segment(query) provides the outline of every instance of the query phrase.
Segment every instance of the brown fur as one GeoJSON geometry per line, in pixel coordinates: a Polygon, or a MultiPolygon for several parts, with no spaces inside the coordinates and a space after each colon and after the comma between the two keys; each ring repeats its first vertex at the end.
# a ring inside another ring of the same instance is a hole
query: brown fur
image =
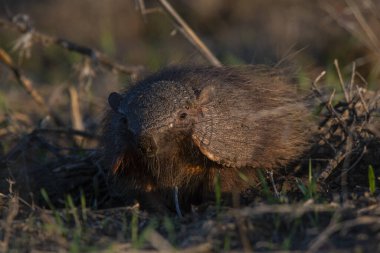
{"type": "MultiPolygon", "coordinates": [[[[120,102],[109,101],[115,108],[107,112],[104,120],[103,143],[106,163],[110,170],[118,179],[123,188],[145,192],[158,192],[163,196],[177,186],[184,202],[189,202],[188,198],[197,199],[213,191],[215,178],[219,176],[223,192],[241,191],[257,180],[257,168],[272,169],[284,167],[301,155],[309,147],[309,140],[312,135],[310,113],[304,101],[298,98],[295,89],[283,75],[266,68],[249,66],[216,68],[212,67],[194,68],[175,68],[162,71],[141,81],[120,96],[120,102]],[[245,174],[247,182],[238,174],[245,174]]],[[[167,202],[172,203],[171,197],[167,202]]]]}

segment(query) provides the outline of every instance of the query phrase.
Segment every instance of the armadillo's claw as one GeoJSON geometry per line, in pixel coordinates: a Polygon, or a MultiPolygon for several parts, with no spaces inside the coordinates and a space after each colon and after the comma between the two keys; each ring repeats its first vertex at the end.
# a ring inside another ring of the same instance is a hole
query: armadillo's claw
{"type": "Polygon", "coordinates": [[[177,214],[180,218],[183,218],[183,216],[181,212],[178,198],[178,188],[176,185],[174,188],[174,198],[175,206],[177,214]]]}

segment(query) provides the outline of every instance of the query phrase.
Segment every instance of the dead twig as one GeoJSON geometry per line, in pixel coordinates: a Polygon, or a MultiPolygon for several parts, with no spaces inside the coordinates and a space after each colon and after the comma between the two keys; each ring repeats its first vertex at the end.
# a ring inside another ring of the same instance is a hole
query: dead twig
{"type": "Polygon", "coordinates": [[[33,130],[34,133],[46,133],[61,134],[72,135],[76,135],[84,137],[91,139],[96,139],[100,138],[99,136],[86,131],[78,130],[70,128],[38,128],[33,130]]]}
{"type": "Polygon", "coordinates": [[[53,118],[57,125],[62,126],[63,122],[58,115],[58,114],[53,111],[52,108],[48,107],[45,101],[38,91],[34,88],[33,82],[22,74],[20,70],[14,64],[10,56],[4,50],[0,48],[0,60],[4,65],[10,69],[18,83],[21,85],[43,111],[45,113],[49,115],[53,118]]]}
{"type": "Polygon", "coordinates": [[[16,159],[23,152],[28,149],[28,146],[33,143],[34,146],[37,142],[38,143],[47,147],[49,151],[53,152],[55,155],[60,156],[59,151],[65,149],[61,147],[57,148],[46,142],[43,138],[39,138],[39,134],[49,133],[56,134],[64,134],[70,136],[75,136],[77,135],[83,137],[89,138],[91,139],[98,138],[98,136],[88,133],[88,132],[71,129],[62,129],[56,128],[58,129],[36,129],[22,138],[15,147],[14,147],[6,154],[0,158],[0,162],[5,162],[10,161],[16,159]]]}
{"type": "Polygon", "coordinates": [[[280,194],[278,190],[277,189],[274,179],[273,175],[273,171],[267,171],[267,175],[268,174],[273,188],[275,193],[276,198],[278,199],[280,198],[280,194]]]}
{"type": "Polygon", "coordinates": [[[341,148],[337,153],[336,151],[335,157],[332,159],[330,159],[328,164],[323,170],[319,176],[317,180],[318,183],[322,183],[326,181],[328,177],[332,174],[333,170],[345,159],[346,155],[345,149],[343,148],[341,148]]]}
{"type": "Polygon", "coordinates": [[[315,79],[312,83],[312,88],[313,92],[315,92],[318,97],[323,97],[321,92],[317,85],[320,80],[326,75],[326,71],[322,71],[315,79]]]}
{"type": "Polygon", "coordinates": [[[337,73],[339,78],[340,84],[345,97],[346,102],[349,103],[350,99],[349,101],[349,95],[345,86],[344,82],[340,69],[339,64],[337,59],[334,60],[334,65],[336,68],[337,73]]]}
{"type": "Polygon", "coordinates": [[[334,105],[332,104],[335,92],[334,90],[328,102],[326,104],[327,113],[324,120],[320,125],[321,144],[326,143],[333,149],[333,157],[325,167],[319,176],[318,181],[320,183],[324,182],[333,172],[339,165],[341,168],[340,175],[334,178],[340,181],[343,203],[347,196],[348,174],[361,160],[368,149],[367,145],[371,142],[371,140],[375,135],[368,136],[368,134],[365,130],[371,119],[371,115],[375,110],[378,99],[377,95],[367,91],[355,84],[355,77],[359,77],[365,84],[365,80],[356,71],[356,64],[352,63],[352,68],[351,79],[349,85],[345,86],[337,59],[334,62],[342,90],[345,96],[345,101],[340,101],[334,105]]]}
{"type": "Polygon", "coordinates": [[[71,41],[65,39],[52,36],[38,31],[30,27],[30,22],[18,19],[17,20],[13,18],[11,22],[0,17],[0,26],[8,29],[15,30],[24,34],[31,33],[33,41],[39,42],[44,45],[49,45],[54,44],[69,51],[75,52],[88,57],[96,63],[99,63],[112,71],[126,74],[130,75],[135,79],[141,76],[141,75],[146,69],[142,66],[128,66],[120,64],[110,59],[106,55],[99,51],[85,46],[80,45],[71,41]]]}
{"type": "Polygon", "coordinates": [[[136,8],[136,9],[140,10],[141,15],[145,23],[146,21],[147,23],[146,15],[153,13],[160,12],[164,11],[160,7],[156,8],[148,8],[148,10],[145,6],[145,1],[143,0],[135,0],[136,8]]]}
{"type": "Polygon", "coordinates": [[[147,239],[154,248],[158,250],[158,252],[175,252],[175,248],[170,244],[170,242],[165,239],[161,234],[154,230],[153,230],[148,233],[147,239]]]}
{"type": "Polygon", "coordinates": [[[370,112],[367,104],[363,96],[361,89],[357,86],[356,87],[357,93],[359,96],[361,102],[366,113],[366,115],[369,115],[370,112]]]}
{"type": "Polygon", "coordinates": [[[233,208],[234,206],[233,212],[233,216],[235,217],[237,225],[238,231],[243,248],[243,250],[245,253],[253,251],[248,237],[248,231],[245,217],[239,213],[241,209],[240,208],[240,203],[239,196],[236,191],[232,194],[233,208]]]}
{"type": "Polygon", "coordinates": [[[336,204],[332,203],[333,204],[322,204],[307,203],[303,204],[276,204],[274,205],[262,204],[255,207],[245,207],[239,210],[237,209],[233,210],[234,214],[238,216],[245,217],[249,217],[258,216],[266,214],[280,214],[289,215],[289,217],[298,218],[309,212],[328,212],[328,213],[336,211],[340,207],[336,204]]]}
{"type": "MultiPolygon", "coordinates": [[[[78,93],[76,89],[74,87],[70,86],[68,90],[69,92],[71,113],[71,117],[72,125],[74,129],[83,131],[85,129],[80,109],[80,105],[78,93]]],[[[83,139],[81,136],[75,136],[74,139],[77,144],[82,143],[83,139]]]]}
{"type": "MultiPolygon", "coordinates": [[[[168,1],[164,0],[157,0],[158,2],[173,21],[175,26],[180,33],[198,50],[205,59],[209,61],[212,65],[217,67],[222,66],[221,62],[219,61],[202,41],[190,27],[169,3],[168,1]]],[[[142,1],[140,0],[140,7],[143,14],[144,15],[148,13],[145,8],[145,4],[141,4],[142,1]]]]}
{"type": "Polygon", "coordinates": [[[343,170],[340,176],[345,175],[343,174],[348,174],[348,172],[354,168],[355,168],[356,165],[360,162],[367,150],[367,148],[365,145],[361,153],[354,163],[346,170],[344,172],[343,170]]]}
{"type": "Polygon", "coordinates": [[[356,68],[356,64],[357,63],[353,62],[352,67],[351,78],[349,88],[348,90],[349,94],[349,99],[352,100],[353,98],[353,94],[352,94],[355,78],[356,68]]]}
{"type": "MultiPolygon", "coordinates": [[[[379,41],[376,35],[364,17],[362,12],[360,11],[358,6],[356,5],[354,1],[350,0],[346,0],[345,2],[349,8],[360,26],[364,33],[367,37],[369,41],[372,45],[375,48],[379,49],[379,41]]],[[[379,52],[379,50],[376,51],[379,52]]]]}
{"type": "Polygon", "coordinates": [[[9,201],[9,208],[5,223],[4,232],[4,236],[3,240],[0,245],[1,245],[1,251],[4,252],[8,252],[9,243],[11,238],[12,230],[12,224],[17,215],[19,211],[19,200],[17,195],[14,195],[9,201]]]}
{"type": "Polygon", "coordinates": [[[332,5],[324,3],[322,4],[322,8],[329,14],[331,18],[335,20],[337,24],[347,31],[347,32],[351,34],[357,39],[366,47],[377,55],[380,54],[379,40],[376,35],[368,24],[363,15],[357,6],[351,1],[345,1],[348,7],[356,20],[358,24],[352,26],[352,22],[348,22],[343,18],[341,16],[335,9],[332,5]]]}
{"type": "Polygon", "coordinates": [[[352,130],[350,130],[346,138],[345,147],[345,152],[346,152],[341,172],[341,184],[342,198],[343,204],[345,204],[348,196],[348,188],[347,190],[348,182],[348,171],[350,166],[352,153],[353,147],[353,141],[352,130]]]}
{"type": "Polygon", "coordinates": [[[207,47],[202,41],[195,33],[190,27],[181,17],[171,5],[165,0],[157,0],[172,19],[175,23],[177,25],[178,29],[198,50],[211,64],[218,67],[223,66],[220,62],[207,47]]]}
{"type": "Polygon", "coordinates": [[[379,217],[375,216],[363,216],[355,219],[339,223],[332,223],[313,241],[311,243],[307,252],[308,253],[320,252],[319,251],[319,249],[327,242],[328,242],[332,235],[342,230],[346,230],[357,227],[358,226],[367,226],[375,224],[380,224],[380,220],[379,217]]]}

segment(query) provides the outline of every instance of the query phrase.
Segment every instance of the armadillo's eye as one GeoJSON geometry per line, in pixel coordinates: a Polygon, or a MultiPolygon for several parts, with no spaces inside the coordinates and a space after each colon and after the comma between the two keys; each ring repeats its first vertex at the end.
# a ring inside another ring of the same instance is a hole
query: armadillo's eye
{"type": "Polygon", "coordinates": [[[125,117],[121,117],[120,119],[120,123],[124,125],[128,124],[127,123],[127,119],[125,117]]]}
{"type": "Polygon", "coordinates": [[[179,116],[180,119],[182,120],[186,119],[188,114],[186,112],[182,112],[179,116]]]}

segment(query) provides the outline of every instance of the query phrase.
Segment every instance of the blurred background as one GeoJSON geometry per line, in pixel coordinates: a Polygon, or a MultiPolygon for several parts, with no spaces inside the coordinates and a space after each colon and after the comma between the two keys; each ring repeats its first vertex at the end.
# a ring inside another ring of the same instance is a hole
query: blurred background
{"type": "MultiPolygon", "coordinates": [[[[380,70],[380,1],[370,0],[317,0],[313,1],[297,0],[171,0],[171,4],[223,64],[227,65],[250,64],[265,64],[273,66],[279,64],[295,66],[301,84],[309,85],[323,70],[328,70],[324,83],[339,86],[333,62],[338,59],[343,76],[349,80],[353,60],[356,62],[357,70],[367,81],[370,89],[377,89],[380,70]]],[[[20,13],[28,15],[34,28],[38,31],[96,49],[103,52],[116,62],[127,65],[141,65],[149,71],[154,71],[169,65],[188,64],[209,64],[193,46],[179,33],[168,15],[161,10],[143,16],[139,8],[141,1],[125,0],[104,0],[100,1],[86,0],[40,0],[36,1],[20,0],[1,0],[0,16],[5,19],[20,13]]],[[[69,111],[67,87],[79,87],[82,116],[86,129],[95,129],[101,119],[109,92],[127,87],[130,83],[131,77],[124,74],[115,74],[85,60],[84,56],[63,49],[54,45],[42,45],[38,43],[31,44],[29,57],[16,46],[21,34],[15,31],[0,27],[0,47],[11,56],[25,75],[32,80],[35,87],[44,97],[48,105],[61,112],[68,125],[72,124],[70,115],[65,116],[65,112],[69,111]]],[[[3,115],[13,115],[17,112],[27,114],[24,119],[33,125],[39,122],[43,116],[22,88],[18,86],[11,72],[4,66],[0,64],[0,108],[3,115]]],[[[159,6],[156,0],[145,0],[145,8],[154,10],[159,6]]]]}

